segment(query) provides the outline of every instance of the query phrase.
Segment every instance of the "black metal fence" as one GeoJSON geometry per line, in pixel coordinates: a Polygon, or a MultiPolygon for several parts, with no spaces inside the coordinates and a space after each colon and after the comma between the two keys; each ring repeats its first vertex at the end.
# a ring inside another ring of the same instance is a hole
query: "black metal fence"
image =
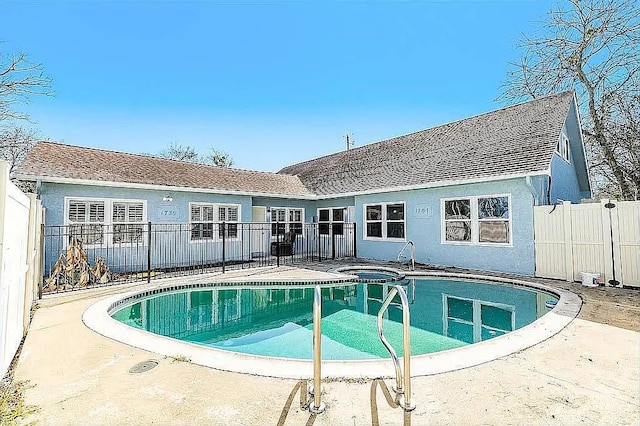
{"type": "Polygon", "coordinates": [[[44,256],[44,272],[42,293],[69,291],[78,289],[165,277],[190,275],[213,272],[269,266],[291,265],[299,262],[356,257],[356,223],[350,223],[296,223],[182,223],[172,224],[148,222],[116,225],[90,224],[78,224],[63,226],[45,226],[43,230],[44,256]]]}

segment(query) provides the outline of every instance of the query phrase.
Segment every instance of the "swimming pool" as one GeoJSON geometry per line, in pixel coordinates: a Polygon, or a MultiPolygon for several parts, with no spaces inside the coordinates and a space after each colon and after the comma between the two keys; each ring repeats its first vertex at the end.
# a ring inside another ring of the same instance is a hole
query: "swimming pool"
{"type": "MultiPolygon", "coordinates": [[[[457,348],[496,337],[525,326],[550,311],[544,304],[558,298],[545,292],[477,281],[435,278],[421,278],[390,282],[363,282],[344,284],[325,284],[321,287],[322,301],[322,359],[327,360],[358,360],[390,358],[377,335],[376,316],[391,287],[398,283],[404,287],[410,303],[412,355],[419,355],[457,348]]],[[[312,359],[312,327],[313,285],[291,284],[285,287],[275,288],[254,284],[228,287],[191,288],[160,293],[134,299],[112,313],[113,318],[130,326],[164,336],[210,347],[248,354],[281,358],[312,359]]],[[[387,312],[385,320],[385,336],[395,347],[402,348],[402,308],[397,295],[387,312]]],[[[373,280],[381,280],[380,275],[374,275],[373,280]]]]}
{"type": "MultiPolygon", "coordinates": [[[[175,285],[111,297],[89,308],[82,317],[86,325],[102,334],[131,345],[169,356],[181,355],[196,363],[226,370],[271,376],[298,378],[308,377],[312,369],[311,305],[314,284],[274,283],[215,283],[202,283],[175,285]]],[[[580,299],[571,293],[539,287],[533,282],[498,279],[502,284],[492,283],[497,278],[441,273],[436,276],[411,277],[400,282],[406,287],[411,304],[412,360],[412,375],[433,374],[479,364],[533,345],[556,333],[578,314],[580,299]],[[553,311],[545,306],[547,301],[555,299],[559,299],[553,311]]],[[[376,334],[375,317],[386,291],[399,282],[379,283],[342,282],[323,284],[323,374],[327,377],[383,377],[392,373],[391,362],[376,334]]],[[[401,328],[397,322],[401,317],[401,310],[393,305],[385,322],[385,334],[401,354],[401,328]]]]}

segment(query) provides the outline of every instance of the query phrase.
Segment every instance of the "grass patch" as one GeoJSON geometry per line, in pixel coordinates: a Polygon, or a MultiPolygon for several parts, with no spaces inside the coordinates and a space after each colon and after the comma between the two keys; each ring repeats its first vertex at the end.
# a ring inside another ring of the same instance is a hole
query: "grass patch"
{"type": "MultiPolygon", "coordinates": [[[[23,420],[27,417],[37,412],[39,407],[32,405],[26,405],[24,401],[24,391],[33,386],[27,381],[19,381],[15,382],[4,380],[0,382],[0,425],[13,425],[24,424],[18,420],[23,420]]],[[[35,422],[31,422],[30,424],[35,424],[35,422]]]]}
{"type": "Polygon", "coordinates": [[[173,362],[182,362],[191,363],[191,359],[188,357],[183,355],[177,354],[176,355],[172,355],[169,357],[173,359],[173,362]]]}

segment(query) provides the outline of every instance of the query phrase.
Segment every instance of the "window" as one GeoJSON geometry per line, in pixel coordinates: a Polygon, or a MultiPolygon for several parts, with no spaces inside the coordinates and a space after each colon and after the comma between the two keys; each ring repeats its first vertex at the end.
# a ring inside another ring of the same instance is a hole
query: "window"
{"type": "Polygon", "coordinates": [[[319,234],[324,235],[330,235],[330,227],[332,235],[344,235],[344,231],[345,213],[346,207],[338,207],[334,208],[318,209],[319,234]]]}
{"type": "Polygon", "coordinates": [[[291,231],[298,235],[302,234],[303,226],[304,209],[298,208],[271,208],[271,231],[272,237],[279,235],[283,235],[287,232],[291,231]]]}
{"type": "Polygon", "coordinates": [[[405,239],[405,229],[406,225],[405,216],[405,206],[404,202],[396,203],[382,203],[378,204],[364,205],[365,226],[366,230],[365,239],[405,239]]]}
{"type": "Polygon", "coordinates": [[[510,195],[505,195],[496,196],[474,197],[455,199],[443,200],[443,207],[442,242],[474,244],[484,243],[489,244],[511,244],[510,195]]]}
{"type": "Polygon", "coordinates": [[[146,202],[141,200],[92,199],[68,198],[65,201],[66,214],[65,219],[69,227],[69,241],[77,239],[86,245],[145,243],[143,236],[145,228],[144,223],[146,219],[146,202]]]}
{"type": "Polygon", "coordinates": [[[471,199],[460,199],[458,200],[453,200],[445,201],[445,225],[446,241],[458,241],[462,242],[471,241],[471,199]]]}
{"type": "Polygon", "coordinates": [[[144,227],[143,223],[144,217],[144,210],[142,202],[114,202],[112,211],[113,227],[113,243],[138,243],[142,241],[144,227]]]}
{"type": "Polygon", "coordinates": [[[557,154],[565,160],[569,162],[570,160],[570,144],[568,138],[563,132],[557,142],[556,148],[555,150],[557,154]]]}
{"type": "MultiPolygon", "coordinates": [[[[239,207],[235,205],[229,206],[218,206],[218,220],[221,222],[225,222],[226,233],[225,238],[238,238],[238,224],[237,224],[239,216],[238,211],[239,211],[239,207]]],[[[219,238],[223,238],[224,229],[220,225],[218,234],[219,238]]]]}
{"type": "Polygon", "coordinates": [[[216,236],[222,240],[224,229],[226,229],[225,238],[238,238],[238,225],[240,214],[240,205],[234,205],[212,204],[196,203],[190,203],[191,241],[210,240],[216,236]],[[221,226],[224,221],[225,227],[221,226]],[[217,229],[217,232],[213,230],[217,229]]]}
{"type": "Polygon", "coordinates": [[[86,245],[91,245],[102,244],[104,240],[105,212],[105,201],[75,200],[69,200],[67,218],[69,226],[69,241],[76,239],[86,245]]]}
{"type": "Polygon", "coordinates": [[[278,209],[271,209],[271,223],[272,221],[271,230],[272,236],[283,235],[286,231],[286,217],[287,217],[285,208],[278,209]]]}
{"type": "Polygon", "coordinates": [[[191,240],[198,240],[213,239],[213,230],[214,212],[213,205],[195,204],[190,204],[190,211],[191,233],[191,240]]]}

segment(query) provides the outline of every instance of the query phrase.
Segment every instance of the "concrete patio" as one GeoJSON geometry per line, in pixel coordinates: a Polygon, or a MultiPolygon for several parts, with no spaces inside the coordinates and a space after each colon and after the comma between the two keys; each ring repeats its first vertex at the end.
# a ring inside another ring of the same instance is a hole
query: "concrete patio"
{"type": "MultiPolygon", "coordinates": [[[[107,296],[147,286],[143,284],[105,288],[48,297],[40,302],[40,308],[36,311],[15,372],[15,380],[29,380],[32,387],[26,392],[26,403],[40,406],[39,414],[27,419],[45,425],[132,425],[167,424],[264,425],[294,425],[307,424],[328,425],[411,424],[415,425],[482,424],[605,424],[640,425],[640,291],[612,288],[585,288],[576,283],[538,280],[546,284],[573,290],[582,297],[584,304],[579,316],[558,334],[533,347],[478,366],[436,375],[414,378],[412,382],[416,410],[408,413],[388,405],[376,381],[353,380],[325,382],[323,398],[327,406],[327,412],[314,416],[299,408],[299,395],[295,391],[299,381],[255,376],[215,370],[171,357],[164,357],[108,339],[87,328],[80,319],[87,307],[107,296]],[[158,360],[158,366],[144,373],[130,373],[129,369],[140,361],[158,360]]],[[[324,264],[302,269],[289,267],[227,273],[229,278],[251,273],[251,279],[322,276],[329,265],[324,264]]]]}

